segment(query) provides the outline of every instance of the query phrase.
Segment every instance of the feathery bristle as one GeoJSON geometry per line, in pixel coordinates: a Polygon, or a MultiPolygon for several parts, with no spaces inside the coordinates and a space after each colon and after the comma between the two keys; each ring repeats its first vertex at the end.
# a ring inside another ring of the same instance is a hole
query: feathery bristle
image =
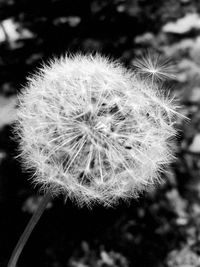
{"type": "Polygon", "coordinates": [[[175,70],[174,65],[172,65],[169,59],[165,59],[160,56],[160,55],[153,52],[154,51],[150,51],[143,55],[140,59],[139,57],[137,58],[133,61],[133,65],[136,69],[138,73],[146,77],[148,77],[154,80],[158,80],[175,79],[175,70]]]}

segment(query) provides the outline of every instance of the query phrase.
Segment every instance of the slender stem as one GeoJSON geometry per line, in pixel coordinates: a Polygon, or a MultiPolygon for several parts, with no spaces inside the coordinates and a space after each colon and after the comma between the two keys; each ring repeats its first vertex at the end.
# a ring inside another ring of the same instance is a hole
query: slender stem
{"type": "Polygon", "coordinates": [[[39,220],[51,198],[51,195],[48,191],[47,193],[43,198],[40,203],[37,209],[34,213],[26,227],[17,244],[12,254],[8,263],[7,267],[16,267],[17,262],[20,255],[22,251],[32,232],[35,226],[39,220]]]}

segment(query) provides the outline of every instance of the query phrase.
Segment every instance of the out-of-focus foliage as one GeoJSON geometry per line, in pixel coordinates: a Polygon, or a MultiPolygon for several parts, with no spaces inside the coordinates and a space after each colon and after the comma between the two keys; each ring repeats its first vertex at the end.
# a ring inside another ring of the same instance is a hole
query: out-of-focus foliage
{"type": "Polygon", "coordinates": [[[169,267],[188,267],[199,266],[200,264],[200,260],[199,256],[195,253],[189,248],[187,247],[182,248],[184,249],[179,250],[175,250],[170,253],[167,260],[167,263],[169,267]]]}
{"type": "Polygon", "coordinates": [[[11,138],[11,129],[8,125],[14,118],[16,105],[15,96],[25,82],[25,77],[44,61],[53,55],[60,55],[68,51],[72,52],[81,51],[98,51],[116,58],[121,58],[124,63],[130,66],[134,59],[146,49],[151,48],[174,61],[177,79],[173,82],[172,90],[179,99],[182,105],[181,112],[191,119],[187,122],[180,121],[180,135],[178,139],[177,160],[161,186],[140,198],[139,202],[132,202],[129,207],[122,204],[115,210],[105,210],[101,208],[97,208],[92,211],[76,209],[69,201],[64,206],[62,199],[54,200],[49,207],[30,239],[19,262],[19,267],[52,267],[128,266],[133,267],[200,267],[200,253],[200,66],[200,2],[195,0],[68,0],[0,0],[0,142],[0,266],[5,266],[12,250],[20,234],[24,228],[32,212],[36,209],[40,199],[36,196],[37,190],[32,187],[27,179],[32,174],[23,173],[19,164],[15,159],[17,144],[11,138]]]}
{"type": "Polygon", "coordinates": [[[128,267],[129,265],[127,259],[122,255],[118,252],[111,251],[107,252],[104,248],[104,246],[101,246],[99,250],[99,248],[95,250],[89,247],[88,243],[83,241],[81,244],[81,248],[80,250],[75,252],[69,260],[68,262],[68,266],[71,267],[128,267]]]}

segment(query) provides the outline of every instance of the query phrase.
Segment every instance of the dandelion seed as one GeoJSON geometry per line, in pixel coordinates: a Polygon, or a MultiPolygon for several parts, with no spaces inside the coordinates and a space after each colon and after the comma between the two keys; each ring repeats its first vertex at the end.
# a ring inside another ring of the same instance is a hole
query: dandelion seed
{"type": "Polygon", "coordinates": [[[140,58],[136,58],[133,62],[133,65],[140,74],[146,77],[148,77],[152,79],[153,80],[160,80],[171,79],[175,79],[175,70],[173,66],[168,59],[162,59],[160,55],[156,54],[153,52],[148,52],[147,54],[140,58]]]}
{"type": "Polygon", "coordinates": [[[53,194],[61,193],[75,201],[80,205],[92,205],[98,203],[105,205],[115,205],[120,198],[126,200],[137,196],[141,192],[160,180],[160,173],[164,171],[164,166],[173,160],[173,152],[171,140],[176,133],[174,127],[175,119],[179,115],[173,102],[160,91],[156,80],[168,77],[170,68],[166,65],[160,62],[158,57],[153,57],[153,61],[148,57],[142,61],[135,61],[136,71],[126,69],[118,62],[99,55],[74,55],[52,60],[49,64],[42,67],[37,74],[30,77],[27,85],[19,96],[20,103],[18,111],[18,119],[15,126],[15,130],[19,137],[21,158],[25,168],[34,170],[33,182],[40,185],[44,190],[49,189],[53,194]],[[154,77],[152,82],[142,78],[141,73],[154,77]]]}

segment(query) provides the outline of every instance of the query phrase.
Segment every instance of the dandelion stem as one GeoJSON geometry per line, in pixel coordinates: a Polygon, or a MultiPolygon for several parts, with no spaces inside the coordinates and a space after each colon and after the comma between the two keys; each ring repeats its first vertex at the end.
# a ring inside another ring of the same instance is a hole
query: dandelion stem
{"type": "Polygon", "coordinates": [[[43,198],[40,203],[37,209],[34,213],[32,217],[27,225],[18,242],[11,256],[7,267],[16,267],[17,262],[20,255],[33,230],[35,226],[39,220],[51,198],[51,195],[48,191],[47,193],[43,198]]]}

